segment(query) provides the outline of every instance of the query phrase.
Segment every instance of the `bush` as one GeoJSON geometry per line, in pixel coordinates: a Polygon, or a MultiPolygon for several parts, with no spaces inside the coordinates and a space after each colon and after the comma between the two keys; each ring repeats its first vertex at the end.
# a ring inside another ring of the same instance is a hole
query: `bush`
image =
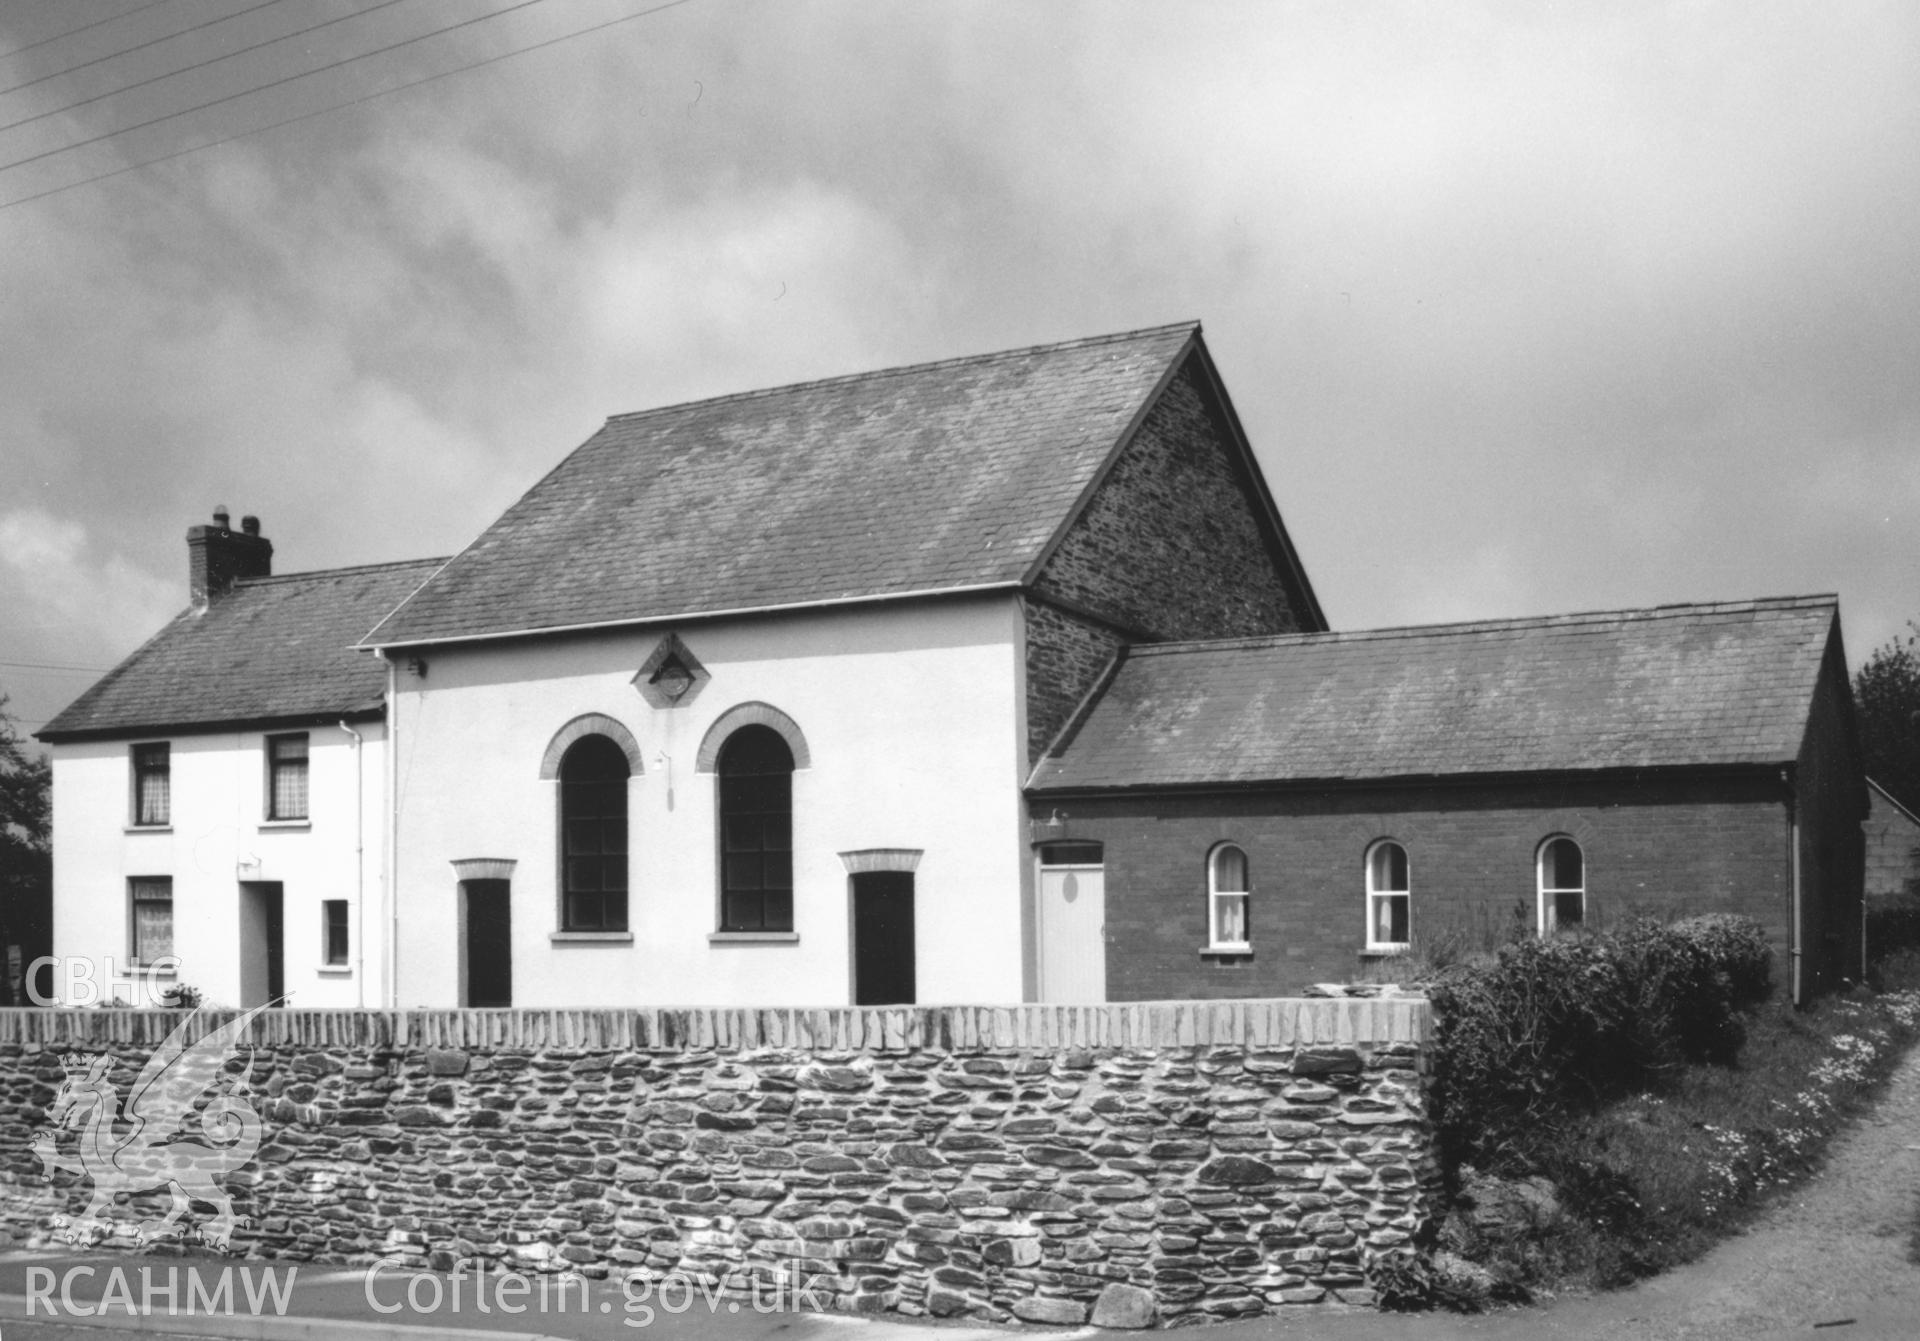
{"type": "Polygon", "coordinates": [[[1645,1089],[1686,1061],[1732,1061],[1742,1040],[1738,1009],[1766,994],[1771,956],[1763,931],[1748,919],[1714,914],[1664,926],[1642,918],[1613,935],[1523,941],[1502,946],[1491,961],[1457,967],[1440,975],[1431,992],[1439,1018],[1434,1050],[1434,1115],[1443,1158],[1450,1167],[1471,1163],[1495,1172],[1523,1172],[1536,1166],[1555,1125],[1618,1097],[1645,1089]]]}

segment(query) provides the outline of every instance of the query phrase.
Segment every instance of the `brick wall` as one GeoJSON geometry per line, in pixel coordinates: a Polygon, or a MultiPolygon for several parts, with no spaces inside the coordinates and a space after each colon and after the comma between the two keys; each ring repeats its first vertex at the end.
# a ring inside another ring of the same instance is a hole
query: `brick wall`
{"type": "MultiPolygon", "coordinates": [[[[1367,1264],[1406,1245],[1427,1218],[1435,1177],[1420,1074],[1430,1015],[1425,1001],[1333,1000],[1135,1006],[774,1010],[267,1012],[232,1061],[261,1120],[258,1154],[226,1180],[250,1226],[235,1231],[234,1250],[286,1259],[588,1275],[680,1272],[742,1296],[798,1271],[839,1308],[1080,1324],[1101,1299],[1173,1321],[1274,1312],[1295,1304],[1371,1302],[1367,1264]]],[[[89,1182],[62,1171],[49,1182],[30,1143],[66,1077],[62,1053],[107,1054],[121,1094],[180,1016],[152,1011],[0,1011],[0,1228],[33,1245],[84,1207],[89,1182]]],[[[168,1198],[139,1193],[86,1235],[122,1248],[168,1198]]],[[[60,1132],[54,1153],[72,1159],[82,1131],[60,1132]]]]}
{"type": "Polygon", "coordinates": [[[1618,782],[1128,798],[1042,797],[1033,804],[1036,819],[1058,807],[1069,816],[1063,837],[1104,842],[1108,995],[1111,1000],[1244,997],[1294,994],[1315,981],[1348,981],[1364,963],[1363,856],[1371,841],[1390,836],[1408,848],[1413,933],[1416,938],[1453,930],[1475,942],[1497,942],[1517,920],[1535,925],[1537,847],[1549,834],[1568,833],[1581,843],[1586,858],[1588,919],[1602,925],[1638,910],[1663,915],[1713,911],[1741,912],[1762,922],[1784,954],[1787,924],[1787,828],[1781,788],[1769,778],[1664,784],[1618,782]],[[1216,843],[1231,840],[1246,849],[1252,870],[1251,957],[1205,956],[1205,856],[1216,843]]]}

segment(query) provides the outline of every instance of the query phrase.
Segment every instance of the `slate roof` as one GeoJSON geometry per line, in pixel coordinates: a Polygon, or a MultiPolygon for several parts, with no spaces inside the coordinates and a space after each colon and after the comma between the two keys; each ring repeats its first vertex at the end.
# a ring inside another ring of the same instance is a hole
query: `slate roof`
{"type": "Polygon", "coordinates": [[[1020,583],[1200,330],[1196,322],[746,393],[611,418],[367,637],[368,645],[408,644],[1020,583]]]}
{"type": "Polygon", "coordinates": [[[1797,758],[1837,608],[1835,596],[1816,596],[1357,632],[1139,646],[1126,653],[1109,683],[1031,775],[1034,791],[1309,782],[1652,767],[1775,764],[1797,758]]]}
{"type": "Polygon", "coordinates": [[[329,719],[380,710],[386,680],[384,664],[355,644],[366,631],[445,561],[430,559],[243,580],[201,612],[185,611],[35,734],[47,741],[213,727],[227,724],[329,719]]]}

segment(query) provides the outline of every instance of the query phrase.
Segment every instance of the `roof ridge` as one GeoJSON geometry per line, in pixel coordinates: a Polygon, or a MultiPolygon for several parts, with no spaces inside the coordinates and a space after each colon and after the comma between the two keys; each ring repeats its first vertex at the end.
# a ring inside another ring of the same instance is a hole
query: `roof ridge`
{"type": "Polygon", "coordinates": [[[448,557],[440,557],[390,561],[346,566],[335,568],[303,571],[237,579],[234,586],[255,586],[287,581],[330,577],[344,574],[447,563],[448,557]]]}
{"type": "Polygon", "coordinates": [[[1568,626],[1632,618],[1647,619],[1838,605],[1837,593],[1819,593],[1799,596],[1767,597],[1744,600],[1684,603],[1544,615],[1393,626],[1372,629],[1260,635],[1229,639],[1198,639],[1139,644],[1132,648],[1134,655],[1162,655],[1258,647],[1409,638],[1489,631],[1568,626]]]}
{"type": "Polygon", "coordinates": [[[926,361],[907,365],[878,368],[676,402],[659,406],[608,415],[606,424],[636,419],[693,407],[745,401],[816,388],[932,371],[967,364],[984,364],[1041,353],[1048,353],[1115,343],[1181,330],[1197,334],[1201,329],[1201,321],[1194,319],[1123,331],[926,361]]]}

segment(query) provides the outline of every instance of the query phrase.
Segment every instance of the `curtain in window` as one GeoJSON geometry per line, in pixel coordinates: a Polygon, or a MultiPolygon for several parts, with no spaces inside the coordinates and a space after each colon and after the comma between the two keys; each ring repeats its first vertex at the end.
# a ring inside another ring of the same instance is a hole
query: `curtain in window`
{"type": "Polygon", "coordinates": [[[172,887],[170,878],[143,878],[132,881],[133,951],[136,961],[148,963],[173,953],[172,887]]]}
{"type": "Polygon", "coordinates": [[[163,826],[170,823],[170,785],[169,748],[166,744],[135,746],[136,796],[136,824],[163,826]]]}
{"type": "Polygon", "coordinates": [[[308,740],[303,736],[277,738],[272,743],[272,762],[270,819],[305,819],[309,812],[308,761],[308,740]]]}

